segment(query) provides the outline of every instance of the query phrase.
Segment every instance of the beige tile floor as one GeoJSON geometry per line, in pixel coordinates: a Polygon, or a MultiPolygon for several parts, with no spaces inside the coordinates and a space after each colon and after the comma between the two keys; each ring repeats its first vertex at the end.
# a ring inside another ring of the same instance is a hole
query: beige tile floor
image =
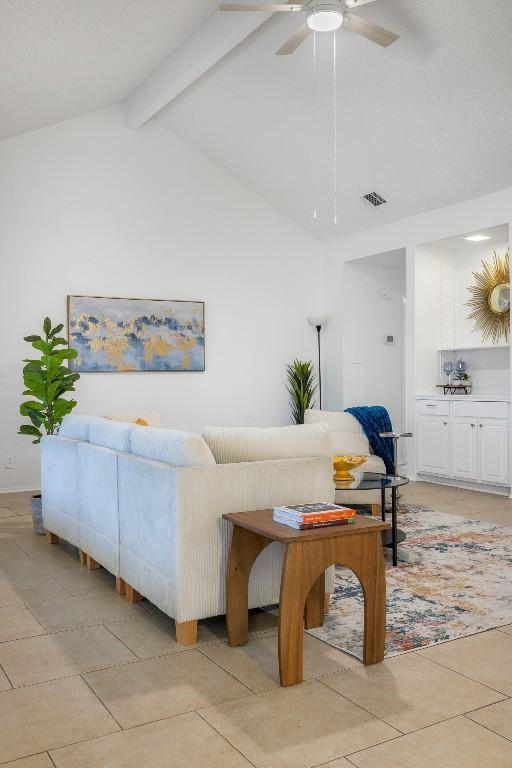
{"type": "MultiPolygon", "coordinates": [[[[306,634],[305,639],[305,683],[285,690],[278,685],[276,618],[260,611],[251,615],[251,640],[245,648],[228,648],[223,618],[201,622],[197,646],[188,649],[175,643],[172,622],[147,601],[132,606],[114,592],[113,578],[103,570],[89,572],[79,564],[75,549],[61,543],[53,547],[32,532],[27,493],[0,495],[0,767],[25,768],[316,768],[512,768],[512,625],[398,657],[369,668],[306,634]]],[[[512,524],[512,502],[503,497],[416,482],[403,490],[404,500],[468,517],[512,524]]]]}

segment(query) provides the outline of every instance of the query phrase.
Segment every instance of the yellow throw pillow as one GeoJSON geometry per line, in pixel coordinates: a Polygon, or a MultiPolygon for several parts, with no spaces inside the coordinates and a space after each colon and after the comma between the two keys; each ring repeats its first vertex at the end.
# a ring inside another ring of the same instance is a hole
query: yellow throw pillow
{"type": "Polygon", "coordinates": [[[151,426],[148,420],[142,417],[137,417],[133,415],[128,416],[118,415],[107,415],[102,418],[115,421],[130,422],[142,426],[151,426]]]}

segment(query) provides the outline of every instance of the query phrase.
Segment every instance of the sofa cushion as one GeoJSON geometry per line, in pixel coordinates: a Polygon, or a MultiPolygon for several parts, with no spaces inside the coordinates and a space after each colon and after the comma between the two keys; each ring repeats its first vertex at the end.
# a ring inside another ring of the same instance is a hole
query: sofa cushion
{"type": "Polygon", "coordinates": [[[89,441],[89,435],[90,425],[99,418],[96,416],[77,414],[70,414],[65,416],[59,430],[59,436],[61,437],[83,441],[89,441]]]}
{"type": "Polygon", "coordinates": [[[130,433],[134,426],[133,424],[124,422],[115,422],[98,416],[95,421],[89,425],[89,442],[104,447],[121,452],[129,451],[130,433]]]}
{"type": "Polygon", "coordinates": [[[132,426],[130,438],[130,452],[139,456],[183,467],[194,466],[215,465],[215,459],[209,447],[200,435],[183,431],[136,426],[132,426]]]}
{"type": "Polygon", "coordinates": [[[359,423],[351,414],[344,412],[332,412],[321,410],[310,409],[305,412],[305,423],[310,424],[324,423],[329,428],[331,437],[332,453],[336,455],[347,455],[351,454],[362,455],[370,455],[370,448],[368,440],[362,428],[359,423]]]}
{"type": "Polygon", "coordinates": [[[231,463],[293,458],[305,458],[315,456],[331,456],[331,448],[328,428],[322,424],[311,424],[309,425],[295,425],[283,427],[259,428],[217,427],[210,427],[205,430],[203,435],[213,454],[217,463],[231,463]]]}

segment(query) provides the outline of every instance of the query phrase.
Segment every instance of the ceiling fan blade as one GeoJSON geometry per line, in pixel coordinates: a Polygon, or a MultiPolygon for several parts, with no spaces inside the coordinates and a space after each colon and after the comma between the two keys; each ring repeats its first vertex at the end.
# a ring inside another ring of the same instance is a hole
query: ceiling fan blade
{"type": "Polygon", "coordinates": [[[275,4],[231,3],[224,3],[219,6],[220,11],[235,11],[268,12],[270,13],[286,11],[298,11],[303,10],[303,5],[290,3],[286,4],[275,4]]]}
{"type": "Polygon", "coordinates": [[[294,52],[297,48],[306,38],[312,31],[306,22],[297,29],[280,49],[275,53],[278,55],[288,55],[294,52]]]}
{"type": "Polygon", "coordinates": [[[351,13],[345,13],[342,29],[346,29],[357,33],[382,47],[386,47],[398,40],[399,36],[374,23],[361,18],[351,13]]]}

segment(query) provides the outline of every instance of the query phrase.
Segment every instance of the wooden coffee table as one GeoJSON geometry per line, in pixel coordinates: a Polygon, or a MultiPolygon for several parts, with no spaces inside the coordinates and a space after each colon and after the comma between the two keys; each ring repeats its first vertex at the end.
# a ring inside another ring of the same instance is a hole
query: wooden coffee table
{"type": "Polygon", "coordinates": [[[358,515],[354,524],[299,531],[273,521],[272,510],[255,511],[223,514],[223,518],[233,523],[234,527],[229,556],[227,578],[227,614],[228,641],[231,646],[244,645],[248,640],[248,586],[251,569],[260,552],[275,540],[286,547],[281,582],[278,638],[280,679],[281,685],[288,686],[303,682],[303,629],[322,626],[324,618],[325,571],[329,566],[337,564],[350,568],[359,579],[365,595],[364,618],[364,664],[368,665],[383,661],[386,618],[386,587],[381,532],[389,528],[389,524],[377,519],[358,515]]]}

